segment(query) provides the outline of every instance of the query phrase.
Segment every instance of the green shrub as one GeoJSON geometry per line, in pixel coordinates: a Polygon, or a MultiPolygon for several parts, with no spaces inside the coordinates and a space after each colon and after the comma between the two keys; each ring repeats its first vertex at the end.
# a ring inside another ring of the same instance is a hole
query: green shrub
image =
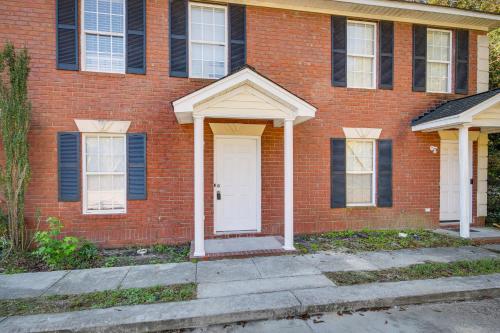
{"type": "Polygon", "coordinates": [[[80,239],[76,237],[68,236],[61,238],[60,236],[63,225],[61,221],[54,217],[50,217],[46,220],[49,224],[49,230],[36,232],[34,238],[38,246],[35,254],[41,258],[51,269],[59,269],[88,268],[93,266],[99,257],[99,253],[95,245],[85,240],[80,239]]]}

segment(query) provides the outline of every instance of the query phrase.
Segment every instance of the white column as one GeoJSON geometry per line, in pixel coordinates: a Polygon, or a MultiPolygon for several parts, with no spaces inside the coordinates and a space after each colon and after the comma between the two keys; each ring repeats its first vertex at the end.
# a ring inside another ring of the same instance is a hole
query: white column
{"type": "Polygon", "coordinates": [[[469,149],[468,126],[461,126],[459,129],[459,186],[460,208],[460,236],[464,238],[469,238],[470,234],[470,222],[469,201],[471,197],[469,192],[470,186],[470,178],[469,167],[470,163],[469,158],[469,149]]]}
{"type": "Polygon", "coordinates": [[[204,243],[204,117],[194,116],[194,193],[194,229],[195,233],[194,244],[194,257],[201,257],[205,256],[204,243]]]}
{"type": "Polygon", "coordinates": [[[284,248],[286,250],[295,250],[293,239],[293,119],[286,119],[284,123],[284,248]]]}

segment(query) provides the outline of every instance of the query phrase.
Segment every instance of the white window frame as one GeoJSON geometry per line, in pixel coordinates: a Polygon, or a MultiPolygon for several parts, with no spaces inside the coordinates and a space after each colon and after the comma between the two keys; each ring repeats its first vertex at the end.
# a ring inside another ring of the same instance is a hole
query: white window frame
{"type": "Polygon", "coordinates": [[[224,10],[225,24],[225,31],[224,52],[224,73],[223,77],[228,74],[228,51],[228,29],[229,31],[228,22],[228,13],[227,6],[195,2],[189,1],[188,12],[188,60],[189,78],[209,79],[210,80],[215,79],[201,76],[194,76],[192,72],[192,65],[191,67],[192,59],[192,43],[204,44],[215,45],[223,45],[218,42],[212,42],[197,40],[192,40],[191,34],[192,32],[191,26],[192,8],[193,6],[202,7],[218,8],[224,10]]]}
{"type": "Polygon", "coordinates": [[[88,210],[87,205],[87,198],[88,194],[87,185],[87,171],[86,148],[86,139],[90,137],[98,137],[102,136],[111,137],[119,137],[124,139],[124,146],[123,144],[125,160],[126,162],[127,158],[127,153],[126,134],[100,133],[83,133],[82,136],[82,191],[83,197],[82,201],[83,207],[83,215],[100,215],[123,214],[127,214],[127,169],[126,164],[124,172],[99,172],[94,174],[97,174],[124,175],[125,181],[125,194],[124,209],[100,210],[88,210]]]}
{"type": "MultiPolygon", "coordinates": [[[[372,144],[372,148],[373,150],[372,154],[373,158],[372,165],[372,172],[366,171],[350,171],[346,169],[346,179],[348,174],[372,174],[372,190],[371,199],[372,199],[370,203],[347,203],[346,199],[346,207],[372,207],[376,206],[376,167],[377,163],[376,148],[376,139],[346,139],[346,156],[347,154],[347,146],[348,142],[368,142],[372,144]]],[[[347,187],[347,181],[346,184],[347,187]]]]}
{"type": "MultiPolygon", "coordinates": [[[[433,93],[451,93],[452,87],[451,89],[452,79],[452,68],[453,56],[452,58],[453,50],[453,34],[451,30],[440,29],[432,28],[427,28],[427,33],[430,31],[434,31],[448,33],[450,37],[449,40],[449,61],[445,61],[429,60],[428,54],[426,57],[426,92],[433,93]],[[448,64],[448,74],[447,91],[433,91],[428,89],[427,85],[427,81],[429,73],[427,69],[427,63],[435,63],[448,64]]],[[[428,40],[427,39],[426,51],[427,55],[428,40]]]]}
{"type": "Polygon", "coordinates": [[[126,32],[127,4],[127,0],[124,0],[124,5],[123,12],[124,20],[123,33],[108,32],[104,33],[98,31],[90,30],[85,30],[85,13],[84,6],[86,0],[82,0],[80,6],[80,16],[81,20],[80,27],[80,42],[81,48],[80,52],[81,64],[81,70],[84,71],[106,73],[110,73],[125,74],[127,65],[126,62],[127,55],[126,54],[127,36],[126,32]],[[124,67],[123,71],[115,71],[111,70],[109,71],[91,69],[93,70],[87,70],[86,65],[86,38],[85,38],[87,34],[100,35],[115,37],[123,37],[123,42],[124,67]]]}
{"type": "Polygon", "coordinates": [[[348,51],[349,36],[347,34],[346,47],[346,67],[347,65],[347,59],[349,56],[356,57],[369,58],[373,58],[372,71],[373,72],[372,79],[372,83],[371,87],[365,87],[350,85],[347,79],[348,75],[346,70],[346,79],[348,88],[367,89],[376,89],[378,77],[377,79],[377,64],[378,54],[377,29],[378,25],[374,22],[354,20],[347,20],[347,26],[351,23],[357,23],[371,25],[374,27],[374,52],[373,56],[370,56],[358,54],[349,54],[348,51]]]}

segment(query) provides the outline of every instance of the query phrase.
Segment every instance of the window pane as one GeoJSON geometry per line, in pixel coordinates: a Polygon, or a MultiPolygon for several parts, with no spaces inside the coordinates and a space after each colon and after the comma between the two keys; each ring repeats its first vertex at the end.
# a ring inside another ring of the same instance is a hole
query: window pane
{"type": "Polygon", "coordinates": [[[124,8],[125,4],[124,0],[84,0],[84,9],[85,29],[89,31],[95,31],[95,34],[87,34],[86,38],[85,57],[85,66],[86,70],[92,70],[112,72],[124,72],[125,68],[124,49],[124,8]],[[120,34],[123,36],[111,36],[111,34],[120,34]]]}
{"type": "Polygon", "coordinates": [[[117,15],[123,15],[124,5],[123,0],[112,0],[111,5],[111,13],[117,15]]]}
{"type": "Polygon", "coordinates": [[[97,30],[97,13],[93,12],[85,12],[84,18],[85,24],[85,29],[88,30],[93,30],[93,31],[97,30]]]}
{"type": "Polygon", "coordinates": [[[99,32],[110,32],[110,15],[108,14],[98,14],[98,28],[99,32]]]}
{"type": "Polygon", "coordinates": [[[347,43],[347,48],[348,54],[359,55],[373,56],[375,48],[375,40],[374,36],[375,32],[375,26],[371,24],[360,23],[354,22],[348,22],[347,33],[348,40],[347,43]]]}
{"type": "Polygon", "coordinates": [[[347,204],[372,204],[372,174],[347,174],[346,181],[346,188],[347,204]]]}
{"type": "Polygon", "coordinates": [[[348,56],[347,59],[347,82],[349,87],[369,88],[373,88],[374,84],[374,80],[373,65],[374,59],[362,57],[348,56]]]}
{"type": "Polygon", "coordinates": [[[92,172],[92,174],[87,174],[87,194],[87,211],[100,211],[125,209],[126,198],[125,155],[125,138],[122,136],[118,137],[102,135],[98,137],[87,137],[85,142],[86,154],[87,172],[92,172]]]}
{"type": "Polygon", "coordinates": [[[427,90],[434,92],[446,92],[449,90],[448,83],[448,72],[449,64],[445,63],[427,63],[427,90]]]}
{"type": "Polygon", "coordinates": [[[427,52],[428,60],[433,61],[450,61],[451,35],[452,34],[448,32],[440,31],[428,30],[427,35],[427,52]]]}
{"type": "Polygon", "coordinates": [[[200,7],[192,6],[191,11],[191,21],[194,23],[202,23],[202,8],[200,7]]]}
{"type": "Polygon", "coordinates": [[[346,141],[346,164],[347,172],[354,171],[373,171],[373,143],[364,141],[346,141]]]}
{"type": "Polygon", "coordinates": [[[119,33],[123,33],[123,16],[113,15],[112,14],[111,19],[112,32],[119,33]]]}
{"type": "Polygon", "coordinates": [[[122,55],[124,52],[123,37],[112,37],[112,51],[113,55],[122,55]]]}
{"type": "Polygon", "coordinates": [[[110,13],[111,8],[111,4],[109,0],[98,0],[98,11],[101,13],[110,13]]]}
{"type": "Polygon", "coordinates": [[[196,5],[191,7],[190,25],[191,29],[191,42],[190,65],[191,75],[196,77],[213,78],[219,78],[225,76],[226,30],[226,12],[224,8],[217,8],[209,6],[202,6],[196,5]]]}
{"type": "Polygon", "coordinates": [[[203,40],[203,35],[202,31],[203,29],[203,25],[195,23],[192,23],[191,26],[191,38],[194,40],[203,40]]]}
{"type": "Polygon", "coordinates": [[[97,0],[85,0],[84,3],[84,11],[98,12],[97,11],[97,0]]]}
{"type": "Polygon", "coordinates": [[[347,51],[348,55],[347,60],[347,83],[349,87],[366,88],[374,88],[374,76],[375,74],[373,70],[375,49],[375,26],[371,24],[356,22],[348,22],[347,31],[347,51]]]}

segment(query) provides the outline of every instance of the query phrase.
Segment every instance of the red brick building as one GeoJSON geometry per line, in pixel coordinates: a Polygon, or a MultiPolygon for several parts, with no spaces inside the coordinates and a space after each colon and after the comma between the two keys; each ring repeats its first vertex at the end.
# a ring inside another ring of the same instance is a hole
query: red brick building
{"type": "Polygon", "coordinates": [[[18,47],[27,47],[31,56],[30,95],[33,107],[31,139],[32,178],[27,195],[26,208],[30,224],[38,209],[43,217],[60,216],[68,234],[84,237],[108,247],[141,244],[186,242],[198,237],[198,254],[203,254],[202,239],[226,235],[285,235],[285,247],[291,248],[291,234],[366,228],[435,228],[443,221],[471,220],[480,225],[486,214],[486,189],[487,135],[497,124],[500,112],[495,92],[480,111],[490,116],[491,123],[467,122],[467,134],[472,153],[466,168],[458,168],[458,122],[420,129],[411,121],[445,101],[487,91],[487,31],[500,26],[500,16],[398,1],[259,1],[190,2],[182,0],[36,0],[25,2],[6,0],[0,2],[0,42],[11,41],[18,47]],[[461,194],[471,206],[460,215],[460,173],[472,168],[473,185],[461,194]]]}

